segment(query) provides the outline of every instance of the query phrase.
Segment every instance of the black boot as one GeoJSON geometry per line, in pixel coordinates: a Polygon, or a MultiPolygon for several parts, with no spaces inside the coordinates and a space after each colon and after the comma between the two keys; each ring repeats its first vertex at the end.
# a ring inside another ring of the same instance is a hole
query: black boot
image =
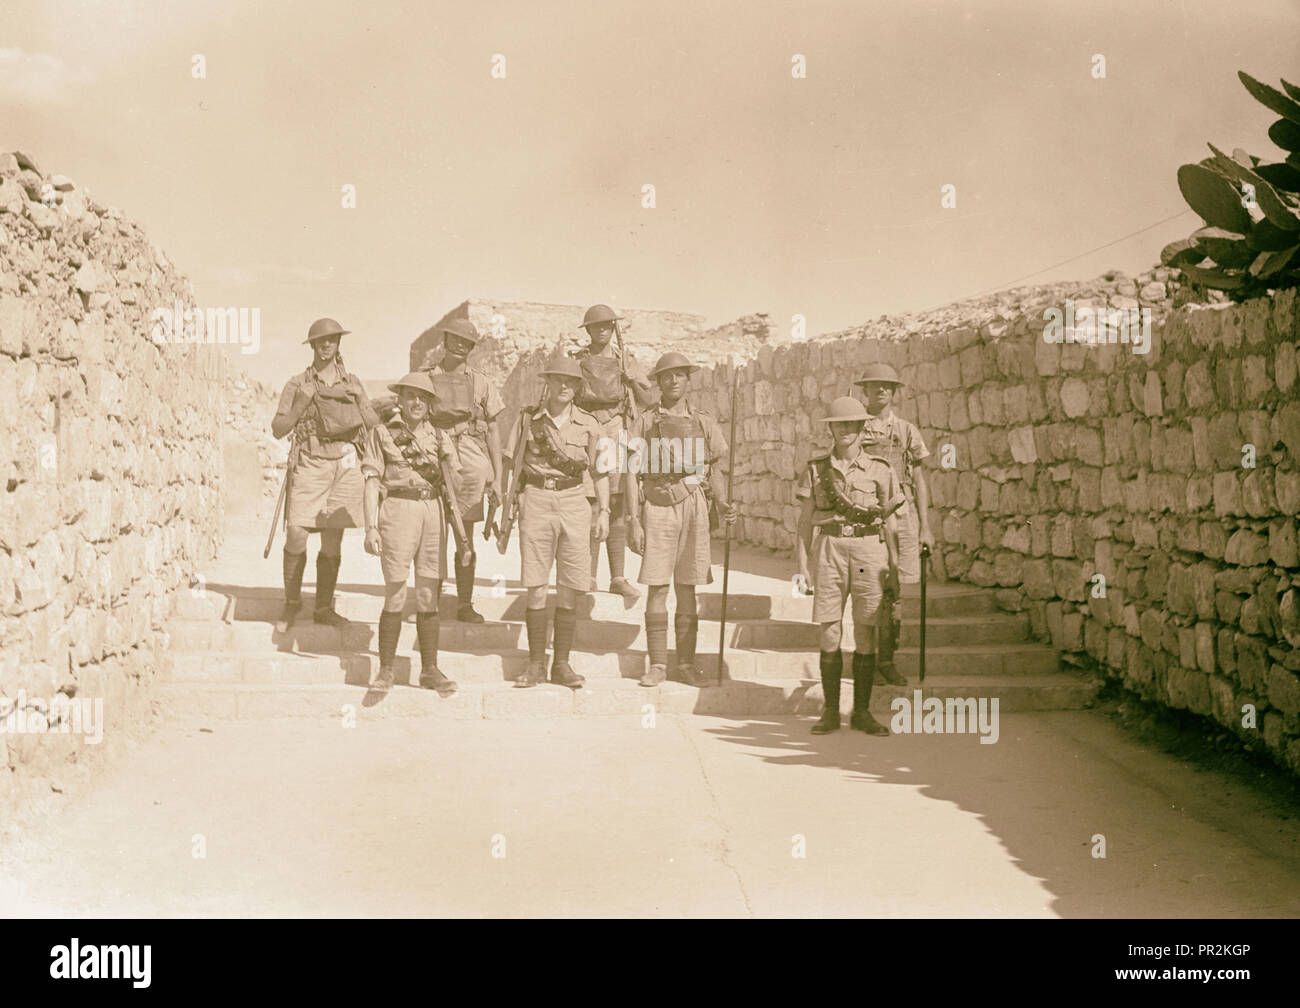
{"type": "Polygon", "coordinates": [[[678,665],[678,679],[686,684],[701,688],[713,685],[713,680],[706,676],[696,663],[696,648],[699,622],[697,614],[678,612],[674,618],[674,626],[678,665]]]}
{"type": "Polygon", "coordinates": [[[524,672],[515,679],[515,686],[521,688],[528,688],[545,681],[548,619],[546,608],[526,609],[525,617],[529,655],[529,662],[524,672]]]}
{"type": "Polygon", "coordinates": [[[346,619],[334,611],[334,593],[342,557],[319,553],[317,557],[317,581],[314,606],[314,622],[343,628],[349,625],[346,619]]]}
{"type": "Polygon", "coordinates": [[[824,697],[824,711],[822,717],[812,728],[812,734],[826,734],[840,729],[841,725],[839,706],[841,695],[842,657],[838,648],[832,652],[820,652],[820,671],[824,697]]]}
{"type": "Polygon", "coordinates": [[[892,600],[887,596],[879,609],[877,618],[878,656],[866,656],[872,658],[874,680],[893,685],[906,685],[907,679],[896,670],[895,655],[901,632],[901,600],[892,600]]]}
{"type": "Polygon", "coordinates": [[[576,623],[576,614],[573,608],[561,608],[557,606],[554,616],[553,639],[553,658],[550,677],[552,683],[575,689],[581,688],[585,683],[585,679],[574,671],[569,663],[570,651],[576,623]]]}
{"type": "Polygon", "coordinates": [[[457,691],[458,685],[441,673],[437,664],[440,624],[438,612],[419,612],[416,616],[417,636],[422,668],[419,683],[422,688],[433,689],[445,696],[457,691]]]}
{"type": "Polygon", "coordinates": [[[402,613],[383,610],[380,616],[378,628],[378,640],[379,670],[375,679],[371,685],[372,689],[386,691],[392,688],[394,681],[394,669],[396,652],[402,624],[402,613]]]}
{"type": "Polygon", "coordinates": [[[471,559],[469,564],[461,566],[462,554],[457,552],[454,559],[458,601],[457,619],[461,622],[479,624],[484,623],[484,617],[475,610],[472,603],[476,566],[476,559],[471,559]]]}
{"type": "Polygon", "coordinates": [[[307,559],[305,551],[301,553],[291,553],[285,548],[282,563],[285,601],[283,610],[275,629],[279,634],[287,633],[295,620],[301,606],[301,586],[307,559]]]}
{"type": "Polygon", "coordinates": [[[874,655],[855,653],[853,659],[854,699],[850,727],[877,736],[886,736],[890,734],[889,729],[875,720],[869,710],[869,705],[875,673],[874,655]]]}

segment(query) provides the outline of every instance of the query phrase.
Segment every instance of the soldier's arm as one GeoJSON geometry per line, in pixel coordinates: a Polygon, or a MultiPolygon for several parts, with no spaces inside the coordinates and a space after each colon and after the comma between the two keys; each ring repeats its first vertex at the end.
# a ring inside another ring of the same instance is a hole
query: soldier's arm
{"type": "Polygon", "coordinates": [[[626,522],[639,525],[641,509],[640,485],[636,475],[643,463],[643,459],[640,448],[644,435],[644,414],[635,420],[628,431],[628,441],[627,456],[625,460],[625,471],[622,476],[623,480],[626,522]]]}
{"type": "Polygon", "coordinates": [[[367,433],[363,442],[363,450],[360,466],[364,478],[363,501],[363,509],[365,528],[367,532],[377,528],[379,505],[379,491],[384,465],[383,455],[379,445],[379,434],[377,428],[371,428],[367,433]]]}
{"type": "Polygon", "coordinates": [[[290,380],[284,388],[271,424],[272,435],[277,439],[286,437],[297,424],[310,401],[310,396],[302,397],[302,385],[295,379],[290,380]]]}
{"type": "Polygon", "coordinates": [[[602,440],[604,436],[604,427],[596,426],[588,438],[588,459],[599,509],[608,514],[610,507],[610,498],[609,477],[601,454],[602,450],[602,440]]]}
{"type": "Polygon", "coordinates": [[[489,383],[484,398],[483,407],[487,422],[487,430],[486,437],[488,452],[493,474],[493,483],[499,496],[504,492],[503,480],[504,476],[503,457],[500,433],[499,418],[504,409],[504,401],[494,386],[489,383]]]}
{"type": "Polygon", "coordinates": [[[709,478],[714,500],[718,502],[720,507],[728,507],[731,503],[727,495],[727,480],[726,475],[732,462],[728,455],[727,441],[717,420],[707,416],[705,426],[708,453],[711,460],[709,478]]]}

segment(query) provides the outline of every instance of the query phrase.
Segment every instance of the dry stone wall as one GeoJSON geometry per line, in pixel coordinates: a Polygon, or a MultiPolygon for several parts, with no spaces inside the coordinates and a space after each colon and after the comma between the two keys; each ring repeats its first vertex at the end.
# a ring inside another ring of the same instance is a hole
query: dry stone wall
{"type": "MultiPolygon", "coordinates": [[[[948,306],[929,326],[888,325],[877,339],[853,333],[763,351],[740,369],[736,495],[744,511],[738,533],[746,542],[790,552],[798,519],[793,480],[827,434],[814,420],[870,361],[891,362],[908,384],[900,411],[919,424],[928,445],[936,574],[997,590],[1005,608],[1028,610],[1034,632],[1076,664],[1096,668],[1144,697],[1207,716],[1300,774],[1300,579],[1296,517],[1300,509],[1300,396],[1296,385],[1300,306],[1293,291],[1239,305],[1191,303],[1175,272],[1162,268],[1137,279],[1111,275],[1093,282],[1013,291],[973,304],[948,306]],[[1150,312],[1151,347],[1144,355],[1123,344],[1051,343],[1044,337],[1046,309],[1065,310],[1066,303],[1150,312]]],[[[722,363],[695,376],[695,395],[726,419],[734,367],[722,363]]]]}
{"type": "Polygon", "coordinates": [[[28,156],[0,154],[0,467],[6,483],[0,490],[0,715],[12,714],[0,736],[0,822],[119,749],[124,739],[149,718],[149,687],[166,662],[164,625],[176,590],[188,590],[190,575],[214,554],[219,539],[222,482],[223,360],[220,346],[155,341],[151,318],[157,306],[194,306],[189,286],[139,228],[59,176],[46,177],[28,156]],[[53,732],[38,731],[61,697],[102,704],[101,743],[94,744],[85,718],[81,735],[72,733],[69,707],[53,732]]]}

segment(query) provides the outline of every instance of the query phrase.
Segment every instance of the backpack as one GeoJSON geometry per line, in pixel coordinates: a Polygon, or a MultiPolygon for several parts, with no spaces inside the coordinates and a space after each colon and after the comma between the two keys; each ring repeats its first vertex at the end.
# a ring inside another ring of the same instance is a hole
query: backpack
{"type": "Polygon", "coordinates": [[[473,403],[472,382],[468,371],[451,372],[437,371],[428,373],[438,399],[429,420],[437,427],[448,428],[469,420],[473,414],[473,403]]]}
{"type": "Polygon", "coordinates": [[[585,410],[607,409],[616,407],[622,402],[623,390],[620,361],[615,358],[587,354],[580,362],[583,375],[583,382],[575,398],[577,405],[585,410]]]}
{"type": "Polygon", "coordinates": [[[337,390],[318,384],[315,397],[318,423],[318,436],[327,441],[354,441],[364,425],[364,420],[360,407],[344,387],[337,390]]]}

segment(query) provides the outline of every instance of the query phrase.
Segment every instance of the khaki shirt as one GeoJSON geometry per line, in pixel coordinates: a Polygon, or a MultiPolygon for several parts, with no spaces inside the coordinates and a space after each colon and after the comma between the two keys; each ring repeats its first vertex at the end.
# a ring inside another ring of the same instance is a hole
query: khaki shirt
{"type": "Polygon", "coordinates": [[[431,374],[448,373],[468,373],[470,380],[473,414],[470,420],[455,425],[449,429],[452,434],[458,437],[462,434],[468,432],[481,440],[486,440],[486,423],[495,419],[504,410],[505,405],[499,391],[483,372],[464,364],[453,372],[449,371],[439,362],[425,369],[431,374]],[[475,430],[477,420],[482,422],[482,431],[475,430]]]}
{"type": "MultiPolygon", "coordinates": [[[[319,438],[317,416],[310,406],[304,413],[295,429],[301,439],[300,451],[310,456],[321,459],[339,459],[347,455],[351,446],[343,442],[324,442],[319,438]]],[[[273,422],[278,421],[287,423],[294,398],[298,391],[312,376],[313,368],[309,367],[303,372],[290,378],[282,392],[273,422]]],[[[331,389],[352,377],[333,364],[329,375],[334,381],[324,381],[325,375],[317,375],[317,383],[331,389]]],[[[375,415],[363,388],[357,401],[363,415],[375,415]]],[[[365,436],[364,429],[361,438],[365,436]]]]}
{"type": "MultiPolygon", "coordinates": [[[[627,464],[630,471],[637,472],[653,482],[656,478],[656,471],[662,468],[664,454],[662,446],[649,443],[661,415],[684,419],[692,413],[684,397],[671,410],[660,406],[638,416],[627,433],[627,464]]],[[[694,477],[689,477],[692,483],[702,486],[708,483],[714,466],[723,471],[727,468],[727,440],[717,420],[707,412],[696,409],[692,411],[702,430],[703,446],[691,446],[689,460],[694,467],[694,477]]],[[[688,449],[683,445],[683,455],[688,449]]]]}
{"type": "MultiPolygon", "coordinates": [[[[902,496],[901,487],[892,469],[884,459],[870,455],[862,449],[851,460],[841,460],[830,454],[831,479],[853,506],[867,508],[888,508],[899,502],[902,496]]],[[[814,476],[813,462],[828,456],[816,456],[805,468],[796,490],[796,499],[803,500],[811,496],[813,500],[813,525],[829,519],[844,520],[834,509],[830,499],[814,476]]]]}
{"type": "MultiPolygon", "coordinates": [[[[541,417],[541,422],[549,426],[557,435],[554,440],[568,458],[588,462],[582,476],[584,490],[589,498],[595,498],[594,477],[597,473],[597,455],[606,430],[591,413],[571,404],[568,422],[558,429],[543,406],[524,410],[521,415],[525,446],[521,474],[542,479],[552,478],[565,479],[571,478],[545,462],[533,438],[532,423],[534,417],[541,417]]],[[[513,459],[521,425],[516,425],[512,432],[505,454],[513,459]]]]}
{"type": "Polygon", "coordinates": [[[892,467],[904,490],[909,496],[914,484],[913,472],[916,466],[930,454],[917,427],[891,410],[879,417],[869,418],[863,425],[862,449],[869,454],[883,459],[892,467]]]}
{"type": "MultiPolygon", "coordinates": [[[[364,477],[380,479],[384,489],[421,490],[429,487],[429,483],[411,467],[393,438],[392,432],[386,424],[380,424],[370,429],[363,445],[361,468],[364,477]]],[[[431,460],[447,459],[453,473],[459,468],[455,443],[446,430],[436,428],[426,421],[422,421],[411,431],[415,442],[431,460]]]]}

